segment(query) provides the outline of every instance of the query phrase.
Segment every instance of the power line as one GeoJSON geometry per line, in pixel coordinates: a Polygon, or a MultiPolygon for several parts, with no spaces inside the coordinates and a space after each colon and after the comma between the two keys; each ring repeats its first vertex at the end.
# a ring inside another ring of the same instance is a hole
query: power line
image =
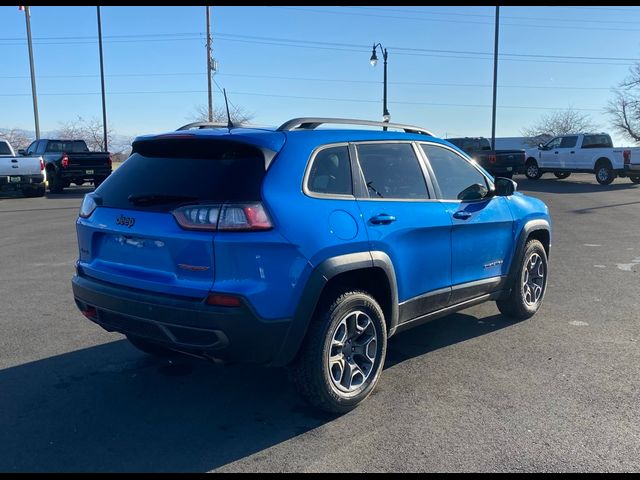
{"type": "MultiPolygon", "coordinates": [[[[494,26],[493,22],[471,21],[458,20],[438,19],[421,18],[413,16],[383,15],[366,13],[344,12],[316,9],[305,7],[294,7],[272,6],[267,8],[312,12],[315,13],[339,15],[365,16],[383,18],[387,20],[394,19],[428,22],[464,23],[468,24],[489,25],[494,26]]],[[[518,23],[505,23],[504,26],[532,28],[561,29],[571,29],[595,31],[640,31],[640,29],[610,28],[582,27],[577,26],[543,25],[522,24],[518,23]]]]}
{"type": "MultiPolygon", "coordinates": [[[[387,7],[356,7],[344,6],[340,8],[369,10],[374,11],[389,11],[403,13],[425,15],[457,16],[464,17],[478,17],[482,18],[493,19],[493,16],[488,14],[481,14],[449,12],[438,12],[423,10],[415,10],[399,9],[387,7]]],[[[514,15],[501,15],[502,18],[506,18],[520,20],[529,20],[550,22],[573,23],[596,23],[600,24],[604,23],[621,24],[620,23],[637,25],[638,21],[608,20],[603,20],[599,19],[595,20],[577,19],[573,20],[560,18],[553,18],[549,16],[543,17],[534,17],[514,15]]],[[[638,10],[636,13],[640,13],[638,10]]]]}
{"type": "MultiPolygon", "coordinates": [[[[275,98],[286,98],[306,100],[331,101],[359,103],[380,103],[376,100],[324,97],[260,93],[256,92],[247,92],[236,91],[227,93],[235,95],[257,96],[275,98]]],[[[412,101],[389,101],[394,104],[461,107],[486,108],[491,108],[491,105],[477,104],[442,103],[418,101],[410,100],[412,101]]],[[[172,90],[168,91],[140,91],[118,92],[110,92],[110,95],[129,95],[152,94],[197,94],[206,93],[206,90],[172,90]]],[[[100,92],[73,92],[71,93],[48,93],[38,94],[41,96],[77,96],[100,95],[100,92]]],[[[524,106],[511,105],[500,105],[499,108],[542,110],[557,110],[558,107],[524,106]]],[[[0,97],[11,97],[28,96],[31,94],[0,94],[0,97]]],[[[574,108],[575,110],[586,111],[601,111],[601,109],[589,108],[574,108]]]]}
{"type": "MultiPolygon", "coordinates": [[[[370,50],[370,46],[362,44],[305,40],[291,38],[256,36],[250,35],[232,34],[220,32],[215,35],[227,41],[234,41],[246,43],[252,43],[290,47],[327,49],[337,51],[348,51],[361,52],[370,50]]],[[[456,58],[485,60],[492,58],[492,52],[464,50],[433,49],[397,46],[390,45],[389,48],[394,50],[396,55],[405,55],[434,56],[438,57],[449,56],[456,58]],[[478,55],[487,58],[477,58],[478,55]],[[466,55],[461,57],[455,55],[466,55]]],[[[566,60],[562,62],[553,61],[548,63],[578,63],[593,64],[589,60],[601,60],[615,62],[640,61],[640,58],[628,57],[599,57],[568,55],[533,54],[519,53],[510,53],[506,52],[501,56],[529,59],[541,59],[548,58],[556,60],[566,60]],[[567,60],[582,60],[579,62],[571,62],[567,60]]],[[[109,42],[122,43],[136,43],[142,41],[164,41],[166,39],[154,38],[167,35],[172,40],[202,40],[202,34],[173,33],[163,34],[155,34],[123,35],[114,35],[102,37],[113,39],[109,42]],[[175,38],[176,35],[180,36],[189,35],[198,35],[190,38],[175,38]],[[130,38],[130,40],[112,40],[130,38]]],[[[93,37],[40,37],[39,40],[50,39],[89,39],[93,37]]],[[[515,61],[515,58],[503,58],[503,60],[515,61]]],[[[95,39],[85,43],[97,43],[95,39]]],[[[64,42],[47,44],[67,44],[64,42]]],[[[276,7],[280,8],[296,8],[294,7],[276,7]]],[[[14,39],[0,39],[1,41],[14,39]]]]}
{"type": "MultiPolygon", "coordinates": [[[[314,81],[318,82],[341,83],[363,84],[378,85],[383,82],[375,80],[363,80],[328,78],[301,77],[293,76],[273,75],[238,73],[231,73],[225,72],[217,74],[222,76],[248,78],[255,78],[309,82],[314,81]]],[[[389,81],[390,85],[422,86],[478,88],[490,88],[491,84],[445,82],[422,82],[400,81],[389,81]]],[[[565,90],[610,90],[610,87],[569,86],[565,85],[551,86],[553,85],[500,85],[500,88],[565,90]]],[[[201,77],[207,74],[204,72],[179,72],[171,73],[149,72],[143,72],[139,73],[125,73],[107,74],[106,77],[134,77],[197,76],[201,77]]],[[[94,78],[100,76],[97,74],[69,74],[65,75],[39,75],[40,78],[94,78]]],[[[26,75],[20,76],[0,76],[0,79],[17,79],[30,78],[26,75]]]]}

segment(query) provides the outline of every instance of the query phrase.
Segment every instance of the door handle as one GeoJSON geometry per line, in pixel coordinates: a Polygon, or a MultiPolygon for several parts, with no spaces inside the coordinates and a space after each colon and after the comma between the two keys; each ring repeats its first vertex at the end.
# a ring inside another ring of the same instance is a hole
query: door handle
{"type": "Polygon", "coordinates": [[[570,154],[575,154],[575,151],[571,151],[570,154]]]}
{"type": "Polygon", "coordinates": [[[556,151],[555,150],[554,154],[558,154],[560,152],[556,151]]]}
{"type": "Polygon", "coordinates": [[[371,224],[378,225],[387,225],[395,221],[396,217],[392,215],[382,213],[373,217],[369,220],[371,224]]]}
{"type": "Polygon", "coordinates": [[[12,163],[17,163],[18,161],[18,160],[14,158],[14,159],[11,160],[12,163]]]}
{"type": "Polygon", "coordinates": [[[458,211],[453,214],[454,219],[455,218],[458,219],[465,220],[471,217],[472,215],[471,213],[464,211],[458,211]]]}

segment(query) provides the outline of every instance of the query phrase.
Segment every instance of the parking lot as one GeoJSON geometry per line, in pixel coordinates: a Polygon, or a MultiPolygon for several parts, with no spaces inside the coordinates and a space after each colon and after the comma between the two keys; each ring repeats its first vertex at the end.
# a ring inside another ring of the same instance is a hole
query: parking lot
{"type": "Polygon", "coordinates": [[[7,195],[0,196],[0,327],[0,471],[412,471],[638,471],[640,467],[640,187],[623,178],[604,188],[590,175],[574,175],[563,181],[547,175],[535,183],[516,175],[520,190],[543,199],[550,209],[555,228],[550,258],[550,277],[544,305],[533,319],[513,324],[502,317],[493,303],[477,306],[400,334],[390,340],[385,371],[375,394],[354,411],[339,418],[316,413],[297,397],[283,369],[266,369],[242,365],[221,366],[187,358],[171,362],[158,360],[138,352],[119,334],[105,332],[78,313],[69,286],[77,251],[74,223],[82,197],[90,188],[67,189],[63,194],[31,199],[7,195]]]}

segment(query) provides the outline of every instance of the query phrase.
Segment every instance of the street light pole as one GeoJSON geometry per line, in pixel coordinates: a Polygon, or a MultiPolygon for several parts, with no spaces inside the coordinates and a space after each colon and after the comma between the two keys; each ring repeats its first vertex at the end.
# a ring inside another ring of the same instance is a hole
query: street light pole
{"type": "Polygon", "coordinates": [[[496,6],[495,21],[495,30],[494,53],[494,64],[493,95],[492,118],[492,132],[491,149],[495,151],[495,136],[496,114],[497,90],[497,81],[498,59],[498,51],[499,29],[499,6],[496,6]]]}
{"type": "Polygon", "coordinates": [[[106,111],[105,84],[104,74],[103,55],[102,37],[101,18],[101,13],[100,6],[97,6],[98,37],[99,41],[100,70],[101,78],[102,109],[103,119],[103,151],[106,152],[108,151],[108,135],[106,111]]]}
{"type": "Polygon", "coordinates": [[[29,53],[30,67],[32,90],[33,103],[35,127],[36,139],[40,139],[39,115],[38,112],[37,98],[35,74],[35,70],[33,57],[32,40],[30,21],[30,9],[29,5],[24,7],[25,14],[27,35],[28,39],[28,49],[29,53]]]}
{"type": "MultiPolygon", "coordinates": [[[[370,58],[370,62],[372,66],[376,66],[378,59],[376,53],[376,48],[379,47],[381,52],[383,56],[384,67],[383,100],[383,122],[390,122],[390,115],[387,106],[387,67],[388,53],[386,49],[379,43],[373,45],[372,54],[370,58]]],[[[388,130],[385,126],[383,130],[388,130]]]]}

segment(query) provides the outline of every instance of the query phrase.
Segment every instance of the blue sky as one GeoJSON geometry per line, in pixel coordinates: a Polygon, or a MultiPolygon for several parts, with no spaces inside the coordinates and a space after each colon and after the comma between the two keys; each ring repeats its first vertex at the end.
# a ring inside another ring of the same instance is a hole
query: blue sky
{"type": "MultiPolygon", "coordinates": [[[[491,135],[491,98],[494,7],[334,7],[212,7],[214,54],[220,66],[214,80],[227,89],[231,102],[253,113],[255,124],[276,125],[295,116],[335,116],[380,119],[382,107],[382,60],[374,69],[369,63],[372,42],[381,42],[389,51],[389,108],[393,121],[422,125],[442,136],[491,135]]],[[[611,130],[602,109],[611,95],[610,88],[625,77],[634,59],[640,59],[640,7],[501,7],[497,136],[518,136],[521,128],[535,122],[542,114],[571,106],[589,113],[603,131],[611,130]]],[[[129,7],[105,6],[102,10],[108,117],[117,134],[133,135],[171,130],[189,121],[197,105],[206,105],[205,7],[129,7]]],[[[101,117],[100,87],[95,7],[54,7],[36,6],[31,8],[41,129],[52,130],[77,117],[101,117]]],[[[0,127],[34,128],[24,16],[15,6],[0,8],[0,57],[4,66],[0,71],[0,127]]],[[[222,97],[216,87],[214,103],[220,104],[222,97]]]]}

